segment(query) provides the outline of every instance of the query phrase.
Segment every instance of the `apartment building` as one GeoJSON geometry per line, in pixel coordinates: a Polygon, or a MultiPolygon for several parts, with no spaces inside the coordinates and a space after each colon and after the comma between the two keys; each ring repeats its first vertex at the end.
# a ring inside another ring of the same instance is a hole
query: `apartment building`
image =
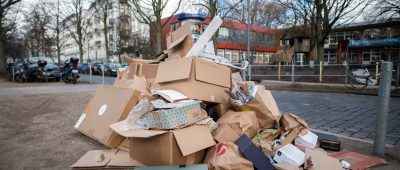
{"type": "MultiPolygon", "coordinates": [[[[128,7],[127,0],[110,0],[108,6],[108,21],[107,19],[108,31],[109,61],[106,61],[106,56],[105,43],[103,29],[103,23],[102,18],[97,16],[97,13],[102,11],[96,10],[96,5],[99,5],[99,0],[92,3],[88,9],[84,13],[85,18],[84,20],[86,29],[83,49],[84,53],[84,62],[119,62],[119,55],[123,53],[133,54],[136,47],[139,48],[142,43],[148,41],[148,26],[144,24],[139,23],[135,18],[132,11],[128,7]]],[[[65,29],[63,32],[63,39],[64,43],[61,58],[63,61],[72,57],[79,57],[79,49],[77,44],[72,36],[69,30],[65,29]]],[[[65,19],[67,23],[73,16],[65,19]]]]}

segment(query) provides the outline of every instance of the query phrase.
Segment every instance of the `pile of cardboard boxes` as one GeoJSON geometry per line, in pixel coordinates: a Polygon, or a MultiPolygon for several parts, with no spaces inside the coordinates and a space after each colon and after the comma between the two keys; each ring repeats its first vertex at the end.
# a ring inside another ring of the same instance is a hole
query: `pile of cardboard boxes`
{"type": "Polygon", "coordinates": [[[167,37],[168,50],[160,55],[169,57],[159,57],[155,61],[125,58],[130,64],[128,69],[119,71],[118,76],[113,86],[99,88],[95,93],[92,99],[79,118],[74,127],[78,131],[110,148],[109,150],[101,150],[89,151],[71,167],[77,168],[126,167],[137,167],[143,169],[149,166],[179,166],[183,168],[204,169],[343,169],[342,164],[339,160],[329,156],[322,150],[317,148],[317,140],[318,136],[310,131],[306,122],[292,113],[281,114],[272,94],[265,87],[242,81],[237,70],[223,63],[215,62],[220,61],[210,48],[210,39],[222,22],[217,16],[208,27],[201,37],[194,44],[191,34],[191,29],[190,25],[184,25],[167,37]]]}

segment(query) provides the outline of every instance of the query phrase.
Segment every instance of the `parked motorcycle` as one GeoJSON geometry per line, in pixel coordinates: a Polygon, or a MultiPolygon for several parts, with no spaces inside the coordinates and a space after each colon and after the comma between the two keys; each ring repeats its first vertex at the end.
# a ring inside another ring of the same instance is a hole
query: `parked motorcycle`
{"type": "Polygon", "coordinates": [[[73,82],[71,83],[76,84],[80,76],[78,71],[78,67],[79,59],[71,57],[70,59],[65,62],[62,74],[62,80],[66,83],[68,83],[73,82]]]}
{"type": "Polygon", "coordinates": [[[47,61],[43,59],[37,58],[30,58],[25,61],[21,64],[16,66],[15,69],[15,81],[19,83],[26,82],[32,82],[37,81],[44,82],[46,79],[45,71],[44,71],[47,64],[47,61]]]}

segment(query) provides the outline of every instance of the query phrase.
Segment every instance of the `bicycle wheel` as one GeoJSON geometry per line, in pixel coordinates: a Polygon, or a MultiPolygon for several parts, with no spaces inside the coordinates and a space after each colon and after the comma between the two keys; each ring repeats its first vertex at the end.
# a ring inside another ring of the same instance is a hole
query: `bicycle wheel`
{"type": "Polygon", "coordinates": [[[356,75],[352,73],[350,73],[349,78],[349,82],[352,87],[358,90],[361,90],[368,86],[368,82],[369,76],[357,75],[356,75]]]}

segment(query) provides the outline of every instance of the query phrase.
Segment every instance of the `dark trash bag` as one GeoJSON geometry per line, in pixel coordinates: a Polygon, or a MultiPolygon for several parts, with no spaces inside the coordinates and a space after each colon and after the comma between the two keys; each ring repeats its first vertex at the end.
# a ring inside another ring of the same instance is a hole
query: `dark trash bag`
{"type": "Polygon", "coordinates": [[[39,67],[45,67],[47,65],[47,61],[43,60],[38,60],[37,63],[39,67]]]}

